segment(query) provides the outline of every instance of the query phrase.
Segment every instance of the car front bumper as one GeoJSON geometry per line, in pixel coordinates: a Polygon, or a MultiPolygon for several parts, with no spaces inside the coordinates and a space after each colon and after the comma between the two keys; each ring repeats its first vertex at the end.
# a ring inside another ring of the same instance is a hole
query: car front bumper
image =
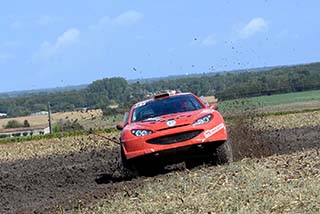
{"type": "Polygon", "coordinates": [[[174,133],[172,130],[167,130],[141,137],[134,137],[126,141],[122,142],[122,144],[126,158],[129,159],[137,158],[137,157],[149,155],[157,155],[161,153],[165,153],[167,151],[174,151],[180,148],[183,150],[183,148],[188,149],[194,145],[200,147],[208,143],[213,144],[211,143],[219,142],[227,140],[227,136],[226,127],[223,121],[215,121],[208,124],[197,126],[187,125],[189,126],[179,127],[174,129],[174,133]],[[196,132],[200,133],[190,139],[186,138],[180,138],[181,142],[175,142],[173,141],[166,144],[165,140],[170,138],[167,136],[172,136],[189,132],[196,132]],[[155,139],[165,139],[161,141],[156,141],[155,139]],[[161,142],[159,143],[153,143],[155,142],[161,142]]]}

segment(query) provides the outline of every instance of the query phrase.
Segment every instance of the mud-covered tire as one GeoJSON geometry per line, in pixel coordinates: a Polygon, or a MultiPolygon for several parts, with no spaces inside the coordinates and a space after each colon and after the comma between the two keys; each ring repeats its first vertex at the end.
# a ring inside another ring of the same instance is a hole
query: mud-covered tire
{"type": "Polygon", "coordinates": [[[233,162],[233,157],[232,148],[230,143],[228,140],[223,142],[216,148],[216,163],[221,165],[233,162]]]}
{"type": "Polygon", "coordinates": [[[131,177],[146,176],[151,176],[156,175],[163,172],[164,168],[164,166],[156,162],[150,162],[142,160],[127,160],[127,158],[125,156],[122,145],[120,151],[121,156],[120,157],[122,168],[124,174],[131,177]]]}
{"type": "Polygon", "coordinates": [[[120,161],[122,165],[122,166],[126,168],[128,165],[128,160],[126,159],[122,145],[120,145],[120,161]]]}
{"type": "Polygon", "coordinates": [[[120,162],[122,169],[124,175],[131,177],[137,177],[139,173],[134,164],[134,163],[128,160],[127,159],[124,153],[124,151],[122,145],[120,147],[120,162]]]}

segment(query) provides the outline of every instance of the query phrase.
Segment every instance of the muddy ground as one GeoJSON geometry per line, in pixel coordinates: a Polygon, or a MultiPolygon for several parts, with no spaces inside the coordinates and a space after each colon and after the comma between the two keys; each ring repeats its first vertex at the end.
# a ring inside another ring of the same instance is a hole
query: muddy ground
{"type": "MultiPolygon", "coordinates": [[[[7,161],[0,162],[0,213],[56,213],[61,211],[76,210],[98,199],[105,198],[111,198],[114,193],[121,191],[125,194],[130,194],[130,190],[138,188],[148,182],[152,182],[161,175],[146,179],[145,177],[135,178],[124,177],[119,170],[118,158],[119,156],[117,147],[103,148],[95,148],[87,147],[78,151],[70,151],[66,153],[28,158],[23,158],[7,161]]],[[[268,156],[276,154],[286,154],[312,148],[320,148],[320,126],[286,129],[258,131],[253,131],[248,124],[246,125],[234,123],[228,127],[236,161],[246,157],[259,157],[268,156]]]]}

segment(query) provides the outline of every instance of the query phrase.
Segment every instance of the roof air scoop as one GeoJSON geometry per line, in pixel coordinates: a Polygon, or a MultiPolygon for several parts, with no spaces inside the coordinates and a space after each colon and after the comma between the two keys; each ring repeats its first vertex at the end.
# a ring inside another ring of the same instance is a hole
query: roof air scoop
{"type": "Polygon", "coordinates": [[[169,93],[163,93],[161,94],[156,95],[155,94],[154,99],[160,99],[169,97],[169,93]]]}

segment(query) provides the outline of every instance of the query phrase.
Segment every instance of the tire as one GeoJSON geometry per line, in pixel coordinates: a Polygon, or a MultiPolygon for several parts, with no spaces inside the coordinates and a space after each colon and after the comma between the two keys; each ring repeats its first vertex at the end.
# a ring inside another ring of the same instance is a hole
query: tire
{"type": "Polygon", "coordinates": [[[216,160],[217,164],[221,165],[223,164],[227,164],[233,162],[233,156],[232,149],[231,145],[229,141],[225,141],[219,145],[216,149],[216,160]]]}
{"type": "Polygon", "coordinates": [[[122,168],[123,174],[128,177],[137,177],[138,175],[138,171],[135,166],[134,163],[128,160],[127,159],[124,153],[124,151],[122,145],[120,145],[120,160],[122,168]]]}
{"type": "Polygon", "coordinates": [[[121,154],[120,158],[123,171],[124,175],[128,176],[129,177],[148,176],[153,176],[163,172],[164,168],[164,166],[154,161],[144,161],[144,159],[136,160],[127,160],[127,159],[124,153],[123,147],[121,145],[120,154],[121,154]]]}
{"type": "Polygon", "coordinates": [[[122,145],[120,145],[120,160],[123,167],[126,167],[128,163],[127,159],[126,159],[122,145]]]}

